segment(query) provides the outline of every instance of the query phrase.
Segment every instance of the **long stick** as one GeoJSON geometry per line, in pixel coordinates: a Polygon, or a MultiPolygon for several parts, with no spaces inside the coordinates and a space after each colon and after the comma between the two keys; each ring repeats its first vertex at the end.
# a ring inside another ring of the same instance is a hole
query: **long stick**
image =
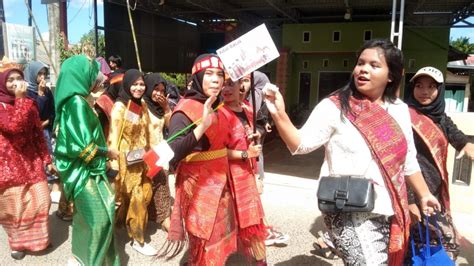
{"type": "Polygon", "coordinates": [[[134,43],[137,60],[138,66],[140,73],[142,70],[141,65],[138,48],[135,32],[134,27],[131,11],[131,6],[130,8],[129,0],[127,0],[127,9],[129,17],[132,34],[134,43]]]}
{"type": "Polygon", "coordinates": [[[27,7],[29,14],[29,15],[32,19],[35,25],[35,28],[40,38],[41,43],[45,50],[49,60],[50,60],[52,69],[53,69],[55,75],[57,78],[57,73],[54,62],[53,61],[51,57],[50,51],[49,51],[44,42],[42,36],[40,32],[34,16],[30,7],[28,4],[28,0],[25,0],[25,3],[27,7]]]}

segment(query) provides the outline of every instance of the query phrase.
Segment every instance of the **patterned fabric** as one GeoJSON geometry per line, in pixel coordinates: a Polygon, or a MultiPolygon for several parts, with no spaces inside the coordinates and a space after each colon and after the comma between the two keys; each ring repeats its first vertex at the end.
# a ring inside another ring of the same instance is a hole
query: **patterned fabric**
{"type": "Polygon", "coordinates": [[[152,187],[152,200],[148,206],[148,210],[149,220],[155,221],[156,223],[161,224],[165,219],[171,215],[171,198],[169,185],[168,180],[168,175],[167,171],[162,170],[153,178],[152,187]]]}
{"type": "Polygon", "coordinates": [[[412,126],[414,131],[424,142],[430,152],[438,170],[442,177],[441,189],[439,189],[441,202],[448,213],[450,212],[449,187],[449,178],[446,164],[448,149],[448,141],[444,133],[431,119],[417,111],[413,108],[409,108],[412,121],[412,126]]]}
{"type": "Polygon", "coordinates": [[[81,192],[75,199],[75,210],[73,218],[72,247],[72,252],[75,258],[83,265],[120,265],[120,260],[118,255],[115,251],[114,245],[113,224],[114,219],[113,215],[115,206],[113,193],[109,183],[101,177],[91,177],[81,192]]]}
{"type": "MultiPolygon", "coordinates": [[[[266,237],[266,231],[263,223],[264,213],[257,187],[255,173],[258,173],[257,165],[255,158],[244,161],[240,159],[234,160],[229,160],[231,190],[235,200],[239,229],[239,239],[242,243],[246,253],[253,254],[258,261],[266,258],[264,241],[266,237]]],[[[231,150],[248,150],[250,142],[247,138],[247,131],[244,125],[230,108],[225,106],[221,110],[225,117],[227,118],[230,130],[228,144],[227,148],[231,150]]],[[[251,121],[252,113],[250,106],[244,106],[243,111],[247,120],[246,125],[252,127],[247,121],[251,121]]]]}
{"type": "Polygon", "coordinates": [[[338,252],[338,256],[341,257],[346,265],[388,265],[388,247],[390,231],[390,222],[386,216],[382,216],[370,213],[355,213],[326,214],[324,218],[324,222],[326,226],[330,231],[332,240],[338,252]]]}
{"type": "MultiPolygon", "coordinates": [[[[250,158],[244,161],[240,159],[229,159],[229,165],[231,176],[231,186],[233,194],[235,198],[239,223],[239,228],[244,228],[254,225],[260,224],[261,220],[264,216],[263,209],[256,186],[255,175],[258,172],[256,158],[250,158]]],[[[247,132],[252,131],[253,127],[250,123],[252,116],[252,112],[249,106],[245,106],[241,115],[246,119],[245,125],[231,109],[226,106],[221,110],[228,121],[230,128],[227,148],[231,150],[246,151],[249,149],[250,142],[247,138],[247,132]]]]}
{"type": "MultiPolygon", "coordinates": [[[[148,207],[149,219],[155,221],[160,224],[168,217],[170,217],[171,211],[171,198],[169,185],[168,180],[168,171],[160,171],[153,179],[152,186],[153,184],[152,192],[153,196],[152,197],[153,199],[148,207]]],[[[155,136],[151,144],[152,146],[156,145],[163,140],[163,130],[165,125],[165,121],[164,117],[159,118],[156,116],[149,110],[149,115],[152,128],[151,134],[155,136]]]]}
{"type": "Polygon", "coordinates": [[[104,92],[95,102],[96,108],[100,108],[107,119],[106,119],[102,125],[105,137],[108,138],[109,126],[110,126],[111,116],[112,108],[114,103],[110,97],[106,94],[104,92]]]}
{"type": "MultiPolygon", "coordinates": [[[[223,152],[223,156],[209,160],[194,160],[187,162],[183,160],[179,163],[176,173],[176,198],[171,218],[171,225],[168,240],[172,242],[180,242],[185,241],[184,227],[189,239],[189,248],[190,252],[189,261],[191,265],[223,265],[229,255],[237,250],[237,233],[234,209],[227,181],[228,177],[228,163],[227,154],[223,152]]],[[[212,124],[205,133],[210,143],[210,148],[207,152],[219,151],[225,148],[228,126],[225,119],[220,111],[213,114],[212,124]]],[[[182,112],[192,121],[198,120],[203,110],[204,105],[197,101],[184,99],[180,101],[174,112],[182,112]]]]}
{"type": "Polygon", "coordinates": [[[142,148],[148,149],[154,137],[150,130],[151,125],[146,104],[142,101],[142,112],[139,120],[133,123],[125,118],[126,108],[122,102],[115,102],[112,112],[112,121],[109,138],[111,147],[116,148],[120,153],[118,163],[119,173],[117,176],[115,184],[117,196],[121,203],[120,207],[117,210],[117,222],[120,226],[125,223],[129,236],[141,244],[144,244],[144,234],[148,218],[148,213],[147,209],[152,199],[152,185],[150,180],[146,175],[146,167],[144,163],[140,163],[128,166],[126,160],[126,152],[142,148]]]}
{"type": "Polygon", "coordinates": [[[46,176],[44,170],[44,166],[51,163],[51,158],[48,151],[40,121],[38,111],[33,100],[25,98],[15,100],[13,105],[0,103],[0,112],[6,112],[9,118],[0,122],[0,189],[4,189],[27,184],[34,184],[46,180],[46,176]]]}
{"type": "Polygon", "coordinates": [[[234,207],[231,194],[229,188],[226,186],[223,191],[218,204],[218,208],[212,232],[208,240],[203,239],[190,234],[189,237],[189,261],[190,265],[224,265],[229,255],[237,251],[237,227],[234,207]]]}
{"type": "MultiPolygon", "coordinates": [[[[438,242],[438,238],[434,224],[437,223],[441,231],[442,239],[442,243],[449,256],[455,260],[459,254],[460,248],[459,235],[454,225],[450,210],[449,187],[449,178],[446,164],[448,145],[448,140],[443,132],[431,119],[410,107],[410,113],[413,125],[413,129],[427,147],[430,152],[435,165],[442,178],[440,187],[433,192],[438,198],[442,205],[442,210],[436,219],[430,219],[430,238],[434,243],[438,242]]],[[[412,231],[415,243],[420,243],[420,236],[416,226],[412,226],[412,231]]],[[[424,175],[424,179],[429,179],[434,177],[424,175]]],[[[422,231],[424,235],[424,225],[422,225],[422,231]]],[[[430,184],[430,179],[425,181],[430,184]]]]}
{"type": "MultiPolygon", "coordinates": [[[[395,214],[391,224],[389,248],[389,264],[398,265],[403,262],[408,242],[410,221],[406,187],[404,175],[404,166],[407,153],[407,142],[403,133],[399,125],[379,104],[371,102],[367,100],[359,100],[351,97],[349,101],[353,113],[347,115],[348,118],[364,137],[373,154],[374,159],[377,163],[384,178],[385,184],[390,193],[392,204],[395,214]],[[377,117],[376,121],[373,117],[377,117]]],[[[331,96],[330,98],[336,105],[340,104],[337,96],[331,96]]]]}
{"type": "Polygon", "coordinates": [[[0,223],[3,227],[8,235],[8,239],[11,250],[16,251],[24,251],[22,250],[37,251],[44,250],[49,244],[49,235],[48,222],[50,203],[51,205],[48,186],[46,181],[42,181],[36,183],[17,186],[4,189],[0,189],[0,223]]]}

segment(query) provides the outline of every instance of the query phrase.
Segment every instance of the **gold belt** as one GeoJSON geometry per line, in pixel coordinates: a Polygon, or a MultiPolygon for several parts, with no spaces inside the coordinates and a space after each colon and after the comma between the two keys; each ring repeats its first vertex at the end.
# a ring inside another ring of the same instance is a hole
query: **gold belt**
{"type": "Polygon", "coordinates": [[[222,148],[224,149],[216,150],[199,152],[195,152],[185,157],[184,161],[186,162],[205,161],[211,160],[227,156],[227,148],[222,148]]]}

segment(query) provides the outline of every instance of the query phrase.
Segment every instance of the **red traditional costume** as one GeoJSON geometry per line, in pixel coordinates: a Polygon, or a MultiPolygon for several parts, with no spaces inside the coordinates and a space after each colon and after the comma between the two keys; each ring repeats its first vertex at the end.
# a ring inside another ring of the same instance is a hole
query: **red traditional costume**
{"type": "MultiPolygon", "coordinates": [[[[255,173],[258,173],[257,164],[255,158],[245,160],[239,159],[229,160],[231,188],[234,196],[238,223],[239,227],[239,239],[242,243],[246,253],[251,254],[258,260],[265,260],[265,246],[264,242],[266,235],[265,227],[263,223],[264,213],[259,194],[257,190],[255,173]]],[[[236,150],[247,151],[251,142],[247,138],[247,134],[245,126],[236,115],[229,107],[225,106],[221,111],[227,119],[230,128],[227,148],[231,150],[236,150]]],[[[243,111],[248,121],[252,121],[252,113],[250,105],[244,105],[243,111]]],[[[252,123],[248,123],[249,128],[253,129],[252,123]]]]}
{"type": "Polygon", "coordinates": [[[16,98],[9,94],[6,88],[6,80],[12,71],[22,72],[13,68],[0,74],[0,112],[2,119],[0,123],[0,223],[7,233],[10,247],[13,251],[37,251],[45,249],[49,243],[48,219],[50,204],[50,199],[46,176],[44,169],[46,165],[51,164],[51,160],[42,131],[38,108],[33,100],[26,98],[16,98]]]}
{"type": "MultiPolygon", "coordinates": [[[[227,136],[228,126],[223,115],[220,111],[212,115],[212,125],[206,130],[205,135],[209,139],[210,148],[205,151],[194,151],[179,162],[176,172],[176,198],[171,218],[171,225],[168,238],[172,241],[184,241],[185,237],[184,228],[189,238],[189,260],[192,265],[224,265],[228,256],[237,250],[237,236],[235,210],[228,181],[228,174],[229,168],[228,164],[227,151],[225,144],[227,136]]],[[[203,112],[204,105],[197,101],[189,99],[182,99],[176,107],[174,112],[183,112],[188,119],[194,122],[200,119],[203,112]]]]}

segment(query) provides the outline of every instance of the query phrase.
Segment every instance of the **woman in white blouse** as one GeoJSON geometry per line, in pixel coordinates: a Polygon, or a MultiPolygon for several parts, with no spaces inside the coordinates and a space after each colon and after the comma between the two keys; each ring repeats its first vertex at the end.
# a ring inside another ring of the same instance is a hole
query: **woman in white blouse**
{"type": "Polygon", "coordinates": [[[285,104],[282,96],[277,90],[265,89],[267,105],[281,137],[292,154],[305,154],[325,145],[325,159],[321,169],[321,176],[358,175],[373,179],[375,194],[375,206],[372,212],[332,213],[324,213],[324,221],[339,254],[346,264],[377,265],[385,264],[396,265],[402,264],[408,242],[409,228],[409,219],[405,181],[413,188],[423,206],[423,210],[427,215],[439,208],[439,203],[429,191],[421,174],[416,155],[407,105],[397,98],[397,91],[403,75],[403,57],[401,51],[388,40],[373,40],[368,42],[361,48],[349,83],[344,87],[336,91],[317,105],[303,127],[299,130],[293,125],[285,111],[285,104]]]}

